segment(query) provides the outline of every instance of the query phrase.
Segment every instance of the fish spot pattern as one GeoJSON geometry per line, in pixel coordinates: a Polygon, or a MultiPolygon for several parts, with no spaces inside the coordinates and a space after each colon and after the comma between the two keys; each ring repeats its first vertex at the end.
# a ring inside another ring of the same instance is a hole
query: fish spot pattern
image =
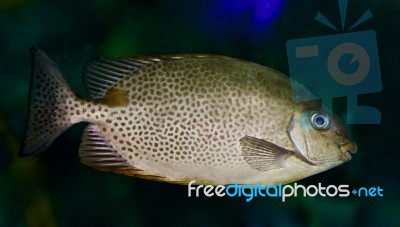
{"type": "Polygon", "coordinates": [[[129,105],[125,107],[110,107],[108,111],[114,114],[107,114],[104,109],[100,113],[105,115],[102,131],[108,134],[111,142],[126,159],[133,162],[148,161],[162,163],[184,163],[210,167],[217,166],[235,167],[239,163],[243,163],[243,158],[240,153],[238,144],[241,137],[249,135],[267,139],[285,148],[289,142],[285,133],[285,119],[289,119],[291,95],[287,89],[281,88],[288,85],[288,80],[279,76],[265,76],[264,67],[257,65],[242,64],[237,62],[233,64],[231,59],[216,58],[211,59],[195,56],[190,58],[174,59],[163,59],[140,70],[125,78],[115,85],[115,88],[129,92],[129,105]]]}
{"type": "Polygon", "coordinates": [[[31,112],[29,118],[29,126],[27,131],[27,135],[24,146],[33,150],[41,151],[45,145],[36,142],[41,141],[52,141],[56,135],[64,129],[66,125],[69,125],[70,121],[68,102],[68,98],[73,97],[73,93],[68,88],[61,86],[57,80],[51,79],[49,80],[52,76],[45,73],[36,62],[33,68],[33,75],[30,105],[31,112]],[[35,137],[35,141],[31,139],[35,137]]]}

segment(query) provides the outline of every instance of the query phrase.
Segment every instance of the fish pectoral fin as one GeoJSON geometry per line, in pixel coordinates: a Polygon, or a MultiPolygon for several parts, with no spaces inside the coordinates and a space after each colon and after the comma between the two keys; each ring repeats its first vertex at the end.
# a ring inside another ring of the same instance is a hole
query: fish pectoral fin
{"type": "Polygon", "coordinates": [[[126,159],[119,154],[113,147],[110,143],[108,139],[104,137],[99,128],[95,124],[90,124],[85,128],[81,138],[81,143],[79,149],[79,155],[82,163],[98,170],[104,171],[108,171],[120,173],[127,175],[134,175],[141,171],[141,170],[133,167],[128,163],[126,159]]]}
{"type": "Polygon", "coordinates": [[[247,163],[253,168],[260,171],[267,171],[275,169],[283,168],[284,159],[293,153],[291,151],[274,144],[265,140],[259,139],[254,137],[246,136],[240,139],[241,147],[241,151],[244,158],[247,163]]]}

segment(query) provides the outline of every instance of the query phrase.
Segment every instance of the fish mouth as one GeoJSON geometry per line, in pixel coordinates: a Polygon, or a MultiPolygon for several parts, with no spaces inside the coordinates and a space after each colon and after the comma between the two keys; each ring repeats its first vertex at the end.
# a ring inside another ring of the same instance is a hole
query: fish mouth
{"type": "Polygon", "coordinates": [[[341,144],[340,147],[343,154],[343,159],[347,161],[350,160],[351,160],[352,156],[351,154],[355,154],[357,151],[357,144],[353,142],[346,142],[348,143],[341,144]]]}

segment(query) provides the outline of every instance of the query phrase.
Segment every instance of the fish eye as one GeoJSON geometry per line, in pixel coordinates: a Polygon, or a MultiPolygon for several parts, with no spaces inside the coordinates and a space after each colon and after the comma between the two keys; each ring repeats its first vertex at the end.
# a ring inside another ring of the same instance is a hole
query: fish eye
{"type": "Polygon", "coordinates": [[[320,129],[325,130],[330,128],[330,119],[328,114],[320,112],[316,112],[312,114],[311,119],[312,126],[316,129],[320,129]]]}

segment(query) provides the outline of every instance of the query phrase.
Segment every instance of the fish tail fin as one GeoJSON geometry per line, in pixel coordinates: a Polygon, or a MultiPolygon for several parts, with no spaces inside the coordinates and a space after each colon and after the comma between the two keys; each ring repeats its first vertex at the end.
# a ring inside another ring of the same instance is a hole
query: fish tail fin
{"type": "Polygon", "coordinates": [[[42,51],[34,47],[31,48],[32,61],[29,108],[28,122],[23,145],[19,153],[19,156],[26,156],[38,153],[45,149],[63,132],[72,125],[71,116],[68,110],[68,100],[76,100],[76,96],[71,90],[53,61],[42,51]]]}

